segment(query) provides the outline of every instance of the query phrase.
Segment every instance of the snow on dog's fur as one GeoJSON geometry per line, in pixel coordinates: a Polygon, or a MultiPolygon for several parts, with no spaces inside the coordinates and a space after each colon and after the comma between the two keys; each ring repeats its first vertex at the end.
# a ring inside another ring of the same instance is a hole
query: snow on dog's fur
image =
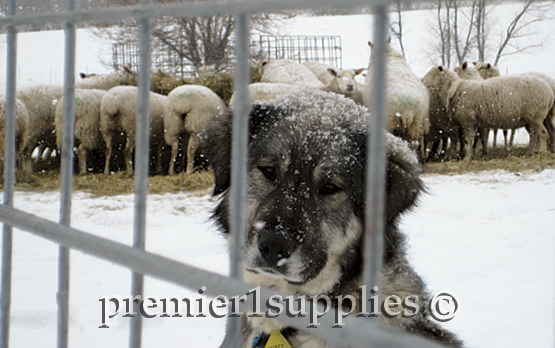
{"type": "MultiPolygon", "coordinates": [[[[307,295],[327,295],[335,299],[338,295],[359,297],[359,288],[362,284],[362,248],[364,224],[364,177],[368,113],[366,109],[341,96],[314,90],[307,90],[275,99],[272,104],[254,105],[250,117],[246,242],[244,258],[245,280],[286,294],[307,295]]],[[[423,186],[418,174],[420,170],[416,156],[400,139],[387,134],[387,201],[385,225],[383,280],[380,289],[380,299],[395,294],[402,299],[417,294],[420,311],[411,318],[379,316],[385,324],[412,332],[438,342],[458,347],[462,344],[455,336],[430,319],[427,307],[429,296],[424,283],[408,263],[405,253],[405,237],[396,226],[400,214],[413,206],[423,186]]],[[[222,194],[222,199],[214,213],[214,219],[224,233],[228,233],[230,171],[231,111],[220,115],[204,135],[207,141],[207,156],[215,172],[215,195],[222,194]]],[[[263,343],[273,330],[280,329],[293,348],[330,347],[310,331],[285,327],[277,321],[263,317],[245,319],[242,348],[251,348],[253,338],[261,334],[263,343]]]]}

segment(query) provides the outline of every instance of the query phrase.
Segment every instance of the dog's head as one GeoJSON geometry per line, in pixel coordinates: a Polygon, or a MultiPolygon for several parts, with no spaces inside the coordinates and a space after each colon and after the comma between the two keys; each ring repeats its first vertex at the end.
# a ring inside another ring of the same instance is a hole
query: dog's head
{"type": "MultiPolygon", "coordinates": [[[[361,251],[364,216],[364,184],[368,111],[350,100],[338,95],[308,90],[281,98],[268,105],[254,105],[250,117],[246,242],[244,262],[247,280],[268,286],[305,294],[320,294],[329,292],[340,282],[359,277],[361,268],[361,251]]],[[[386,225],[393,225],[401,212],[412,206],[422,186],[418,176],[418,164],[415,156],[401,140],[388,135],[387,140],[388,157],[386,225]]],[[[220,115],[205,134],[207,147],[206,154],[215,174],[215,194],[225,194],[215,213],[215,219],[224,232],[228,232],[228,204],[227,193],[230,184],[231,112],[220,115]]],[[[388,236],[386,231],[386,249],[395,248],[395,237],[388,236]]]]}

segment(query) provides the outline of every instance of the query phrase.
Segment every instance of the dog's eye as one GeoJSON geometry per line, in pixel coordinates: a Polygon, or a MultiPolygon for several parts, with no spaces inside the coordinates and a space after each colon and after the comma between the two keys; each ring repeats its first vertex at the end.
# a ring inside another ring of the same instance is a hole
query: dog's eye
{"type": "Polygon", "coordinates": [[[267,166],[259,166],[258,168],[261,172],[267,179],[271,181],[275,181],[277,177],[276,169],[275,167],[267,166]]]}
{"type": "Polygon", "coordinates": [[[331,183],[327,183],[320,188],[319,193],[321,195],[332,195],[341,191],[343,190],[338,186],[331,183]]]}

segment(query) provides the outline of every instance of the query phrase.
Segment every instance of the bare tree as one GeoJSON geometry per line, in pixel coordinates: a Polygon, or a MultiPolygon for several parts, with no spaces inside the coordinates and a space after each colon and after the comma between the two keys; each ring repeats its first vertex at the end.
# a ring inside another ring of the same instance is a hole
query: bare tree
{"type": "MultiPolygon", "coordinates": [[[[235,28],[235,17],[228,15],[214,15],[206,17],[166,17],[154,19],[152,23],[152,34],[154,38],[162,43],[168,50],[172,51],[191,65],[197,70],[204,66],[212,68],[216,71],[220,71],[230,66],[233,49],[233,35],[235,28]]],[[[94,31],[98,36],[106,37],[119,42],[134,41],[138,38],[136,22],[132,20],[126,20],[113,23],[105,23],[101,25],[97,25],[94,31]]],[[[291,17],[293,13],[267,14],[256,13],[251,15],[251,26],[262,32],[267,32],[283,18],[291,17]]],[[[129,5],[137,3],[139,0],[100,0],[109,1],[113,4],[129,5]]],[[[198,1],[200,0],[156,0],[157,3],[167,3],[198,1]]]]}
{"type": "Polygon", "coordinates": [[[493,65],[497,65],[500,59],[504,56],[520,53],[531,49],[541,47],[545,44],[546,37],[538,39],[538,36],[534,29],[534,25],[551,18],[547,15],[553,7],[553,1],[526,0],[519,11],[515,16],[508,26],[503,36],[495,57],[493,65]],[[507,52],[508,47],[513,49],[507,52]]]}
{"type": "Polygon", "coordinates": [[[534,25],[549,18],[547,14],[553,6],[553,1],[525,0],[507,27],[504,33],[500,34],[501,39],[498,47],[492,41],[492,35],[490,12],[499,1],[495,0],[439,0],[435,1],[437,24],[433,29],[437,35],[436,54],[439,54],[442,64],[449,67],[454,59],[461,65],[471,54],[477,54],[479,61],[486,61],[487,53],[497,51],[494,61],[495,66],[501,57],[526,51],[534,48],[543,46],[546,38],[538,38],[537,33],[533,31],[534,25]]]}
{"type": "Polygon", "coordinates": [[[453,10],[453,17],[452,19],[453,23],[451,27],[453,32],[452,36],[454,52],[459,65],[462,65],[466,59],[474,44],[475,36],[474,37],[473,25],[476,9],[476,4],[478,0],[475,0],[468,6],[460,8],[458,0],[452,0],[453,10]]]}
{"type": "Polygon", "coordinates": [[[397,0],[395,4],[393,5],[393,9],[392,13],[396,14],[397,20],[395,21],[389,21],[389,27],[394,36],[396,37],[399,42],[400,47],[402,55],[406,58],[405,51],[403,43],[403,31],[402,10],[402,6],[400,0],[397,0]]]}

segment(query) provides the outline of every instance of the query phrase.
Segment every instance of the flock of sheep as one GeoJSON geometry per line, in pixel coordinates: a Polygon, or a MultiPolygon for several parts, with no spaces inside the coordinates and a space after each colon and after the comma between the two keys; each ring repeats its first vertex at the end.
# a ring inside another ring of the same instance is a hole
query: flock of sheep
{"type": "MultiPolygon", "coordinates": [[[[465,64],[452,70],[439,66],[433,67],[421,80],[413,73],[400,53],[388,45],[387,62],[387,83],[388,131],[405,140],[418,152],[422,161],[440,154],[446,159],[461,158],[469,161],[476,151],[477,139],[481,140],[482,153],[487,153],[487,137],[490,129],[503,129],[505,136],[505,148],[512,147],[512,141],[507,141],[507,131],[525,127],[531,137],[526,154],[531,155],[536,152],[555,151],[555,134],[554,106],[555,80],[541,74],[533,73],[501,77],[496,67],[486,63],[475,63],[475,67],[465,64]]],[[[80,175],[95,169],[86,162],[90,152],[95,150],[105,153],[104,174],[111,173],[114,149],[122,150],[124,167],[129,175],[133,173],[133,157],[137,100],[136,74],[128,69],[109,75],[80,74],[82,79],[75,84],[75,144],[80,175]]],[[[154,173],[161,174],[167,171],[171,176],[180,168],[188,173],[193,172],[195,152],[201,145],[200,134],[214,117],[227,108],[223,100],[207,87],[196,85],[182,85],[172,90],[167,96],[150,91],[150,141],[154,173]],[[163,156],[164,151],[172,152],[170,156],[163,156]],[[183,146],[184,154],[178,153],[183,146]]],[[[372,53],[364,84],[354,78],[364,70],[341,70],[316,62],[299,63],[285,59],[262,62],[261,82],[248,85],[251,102],[272,100],[281,94],[290,93],[302,88],[312,88],[339,94],[369,108],[372,104],[372,68],[374,57],[372,53]]],[[[16,105],[16,144],[18,167],[32,173],[34,160],[38,160],[45,149],[62,150],[63,91],[61,86],[41,85],[18,89],[16,105]],[[32,153],[37,149],[39,156],[33,159],[32,153]]],[[[4,127],[5,99],[0,96],[0,126],[4,127]]],[[[4,130],[0,129],[0,146],[4,145],[4,130]]],[[[230,106],[235,102],[232,96],[230,106]]]]}

